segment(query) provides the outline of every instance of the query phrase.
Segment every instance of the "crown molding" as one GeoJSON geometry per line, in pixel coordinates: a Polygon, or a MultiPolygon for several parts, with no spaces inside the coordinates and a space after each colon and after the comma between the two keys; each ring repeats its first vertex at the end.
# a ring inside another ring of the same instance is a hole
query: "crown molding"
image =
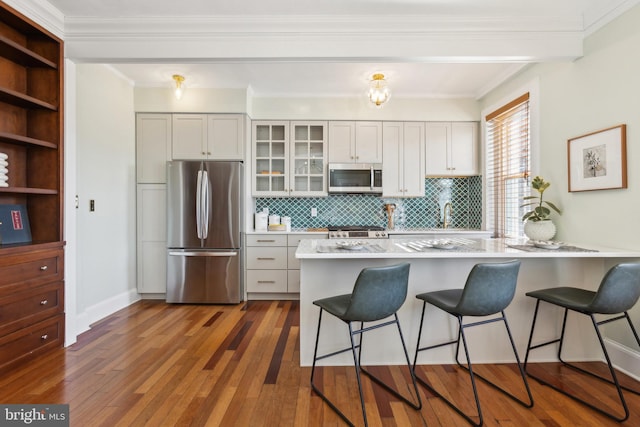
{"type": "Polygon", "coordinates": [[[184,16],[162,17],[153,16],[108,18],[102,17],[66,17],[65,24],[66,35],[71,38],[128,35],[160,34],[176,36],[192,34],[213,34],[220,33],[245,34],[266,33],[270,34],[303,33],[328,33],[338,31],[342,33],[355,33],[366,32],[389,33],[405,32],[414,33],[432,33],[441,32],[454,33],[477,32],[583,32],[583,19],[577,16],[552,18],[540,16],[513,17],[509,16],[482,17],[464,16],[437,16],[395,15],[382,17],[369,15],[263,15],[242,16],[226,15],[224,16],[184,16]]]}
{"type": "Polygon", "coordinates": [[[563,18],[542,20],[534,17],[515,19],[511,17],[481,18],[402,16],[388,16],[382,25],[380,17],[364,16],[269,16],[228,17],[209,17],[87,18],[69,17],[66,21],[66,47],[68,57],[83,61],[141,61],[154,59],[158,61],[187,60],[193,61],[242,59],[253,60],[323,60],[360,59],[419,61],[527,61],[574,59],[582,55],[582,19],[563,18]]]}

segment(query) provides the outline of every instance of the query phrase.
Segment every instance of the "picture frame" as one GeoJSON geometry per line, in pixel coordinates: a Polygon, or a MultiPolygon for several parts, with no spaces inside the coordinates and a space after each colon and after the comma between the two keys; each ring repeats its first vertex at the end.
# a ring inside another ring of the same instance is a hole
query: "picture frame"
{"type": "Polygon", "coordinates": [[[626,128],[626,123],[600,130],[576,137],[568,140],[568,191],[573,192],[627,188],[626,128]]]}

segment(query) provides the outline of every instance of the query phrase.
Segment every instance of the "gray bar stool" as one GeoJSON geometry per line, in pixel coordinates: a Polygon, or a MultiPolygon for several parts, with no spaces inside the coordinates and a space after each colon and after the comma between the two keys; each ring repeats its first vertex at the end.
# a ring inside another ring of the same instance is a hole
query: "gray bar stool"
{"type": "Polygon", "coordinates": [[[450,289],[424,293],[415,297],[423,301],[423,307],[413,368],[417,381],[437,396],[471,424],[480,427],[483,423],[483,417],[475,380],[476,376],[522,405],[529,408],[533,406],[533,398],[510,331],[504,311],[514,297],[520,265],[520,261],[515,260],[501,263],[483,263],[475,265],[469,274],[464,289],[450,289]],[[528,403],[522,400],[477,373],[474,374],[464,330],[470,327],[482,325],[499,321],[503,321],[528,397],[528,403]],[[469,373],[477,410],[478,424],[453,403],[438,392],[425,380],[419,377],[415,371],[419,352],[445,346],[456,343],[456,361],[458,365],[469,373]],[[420,348],[420,342],[423,330],[425,309],[428,302],[458,319],[458,336],[455,340],[420,348]],[[463,317],[468,316],[490,316],[498,313],[502,316],[463,325],[463,317]],[[467,365],[465,367],[459,360],[460,340],[463,342],[467,365]]]}
{"type": "Polygon", "coordinates": [[[597,292],[573,287],[559,287],[539,290],[526,293],[526,295],[537,299],[524,365],[526,371],[529,354],[531,350],[559,342],[557,357],[562,364],[573,369],[615,386],[622,407],[624,411],[624,416],[618,416],[586,401],[527,372],[529,376],[563,394],[617,421],[625,421],[629,416],[629,411],[621,389],[624,389],[636,394],[640,393],[627,387],[621,386],[618,380],[599,329],[599,325],[608,323],[625,318],[639,346],[640,339],[628,315],[627,311],[636,304],[640,296],[640,263],[627,263],[616,265],[608,271],[602,280],[597,292]],[[567,314],[569,310],[589,316],[594,327],[599,342],[605,357],[611,377],[610,379],[588,371],[563,360],[562,355],[563,344],[567,319],[567,314]],[[564,308],[564,315],[560,337],[540,344],[532,345],[534,330],[541,300],[564,308]],[[594,314],[617,315],[600,321],[596,321],[594,314]]]}
{"type": "Polygon", "coordinates": [[[408,263],[389,266],[366,268],[361,271],[355,283],[352,293],[313,301],[320,309],[312,369],[311,374],[311,387],[348,425],[354,425],[314,384],[315,365],[317,361],[346,352],[351,351],[353,355],[364,424],[368,425],[361,381],[360,372],[369,376],[372,380],[415,409],[420,410],[422,404],[415,379],[411,368],[408,354],[398,319],[397,312],[406,299],[410,266],[408,263]],[[365,369],[361,367],[361,358],[362,342],[364,333],[378,328],[396,324],[416,395],[417,405],[405,397],[365,369]],[[322,319],[322,315],[324,311],[337,317],[348,325],[351,343],[351,347],[323,355],[318,356],[318,344],[322,319]],[[376,322],[390,317],[393,319],[364,328],[364,322],[376,322]],[[353,327],[354,322],[359,323],[359,330],[353,327]],[[354,339],[355,335],[359,336],[358,344],[354,339]]]}

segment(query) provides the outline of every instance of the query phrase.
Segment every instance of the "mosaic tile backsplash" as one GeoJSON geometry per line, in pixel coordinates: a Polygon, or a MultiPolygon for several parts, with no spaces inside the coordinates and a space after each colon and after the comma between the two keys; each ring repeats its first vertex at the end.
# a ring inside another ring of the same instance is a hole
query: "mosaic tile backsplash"
{"type": "Polygon", "coordinates": [[[368,195],[331,195],[327,197],[307,198],[256,198],[256,212],[262,211],[265,207],[269,208],[269,213],[291,217],[292,228],[326,227],[328,225],[373,225],[387,227],[387,218],[383,207],[387,202],[396,204],[394,216],[395,228],[432,228],[441,226],[442,210],[446,202],[450,202],[452,207],[450,227],[461,228],[480,229],[482,222],[482,180],[480,176],[457,178],[425,178],[425,196],[421,198],[385,198],[368,195]],[[311,208],[316,208],[318,213],[317,217],[311,217],[311,208]]]}

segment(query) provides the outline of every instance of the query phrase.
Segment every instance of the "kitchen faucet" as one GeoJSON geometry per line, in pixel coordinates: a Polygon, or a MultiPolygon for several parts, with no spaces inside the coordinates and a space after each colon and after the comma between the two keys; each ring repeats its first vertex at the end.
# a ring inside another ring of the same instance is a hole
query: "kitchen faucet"
{"type": "Polygon", "coordinates": [[[451,202],[448,202],[444,205],[443,210],[442,226],[445,230],[449,226],[452,212],[452,207],[451,202]],[[448,210],[448,214],[447,216],[447,212],[448,210]]]}

